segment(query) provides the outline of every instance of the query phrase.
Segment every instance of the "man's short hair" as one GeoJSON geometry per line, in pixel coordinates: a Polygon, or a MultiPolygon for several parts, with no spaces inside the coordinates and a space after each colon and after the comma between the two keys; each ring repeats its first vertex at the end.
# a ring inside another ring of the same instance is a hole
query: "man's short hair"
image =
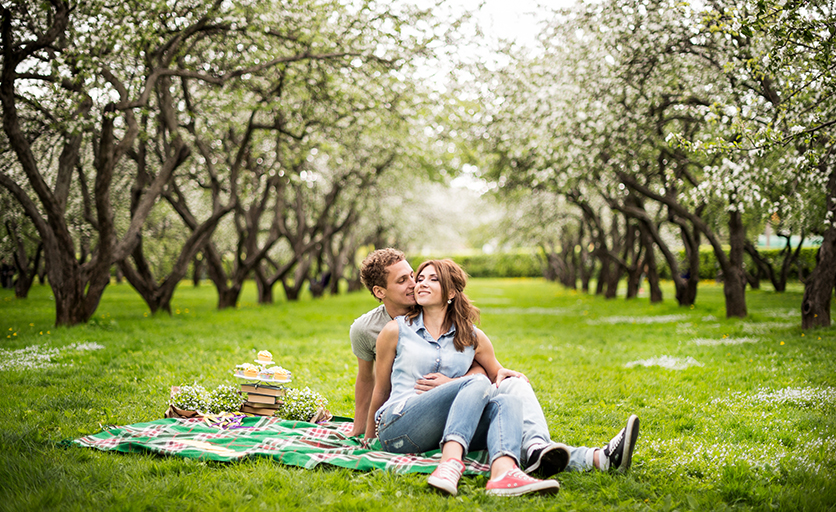
{"type": "Polygon", "coordinates": [[[373,291],[374,286],[379,286],[385,289],[387,285],[388,273],[388,267],[405,259],[404,253],[394,248],[386,248],[376,250],[371,253],[362,261],[360,269],[360,275],[361,281],[372,294],[376,298],[373,291]]]}

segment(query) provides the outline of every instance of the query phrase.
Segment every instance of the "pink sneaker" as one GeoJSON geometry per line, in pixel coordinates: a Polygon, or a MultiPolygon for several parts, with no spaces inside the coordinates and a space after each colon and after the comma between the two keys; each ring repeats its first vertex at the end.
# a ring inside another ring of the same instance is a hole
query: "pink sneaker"
{"type": "Polygon", "coordinates": [[[458,482],[461,477],[465,467],[462,461],[455,459],[448,459],[437,467],[428,479],[428,484],[433,487],[454,496],[457,495],[457,486],[458,482]]]}
{"type": "Polygon", "coordinates": [[[498,480],[489,480],[486,487],[486,493],[490,495],[501,496],[519,496],[530,493],[551,494],[559,492],[559,482],[555,480],[539,480],[531,477],[522,472],[519,468],[515,468],[508,471],[498,480]]]}

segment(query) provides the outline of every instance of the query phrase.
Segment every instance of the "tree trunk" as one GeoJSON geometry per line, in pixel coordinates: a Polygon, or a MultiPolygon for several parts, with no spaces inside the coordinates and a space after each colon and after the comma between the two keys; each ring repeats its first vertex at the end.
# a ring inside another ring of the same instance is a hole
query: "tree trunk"
{"type": "Polygon", "coordinates": [[[748,270],[744,271],[745,281],[753,290],[760,289],[760,284],[761,276],[760,269],[756,267],[753,272],[749,272],[748,270]]]}
{"type": "Polygon", "coordinates": [[[595,270],[595,259],[591,257],[588,250],[583,245],[583,238],[581,244],[582,245],[579,257],[580,265],[580,270],[581,288],[583,292],[588,294],[590,289],[590,282],[595,270]]]}
{"type": "Polygon", "coordinates": [[[29,270],[30,262],[23,239],[18,232],[18,228],[17,223],[13,220],[7,220],[6,225],[7,230],[15,249],[13,256],[14,266],[18,276],[14,283],[15,294],[16,298],[22,299],[27,297],[37,271],[43,244],[39,243],[37,247],[32,271],[29,270]]]}
{"type": "Polygon", "coordinates": [[[284,276],[281,280],[288,301],[295,301],[299,299],[300,292],[307,281],[307,277],[312,263],[310,257],[300,259],[294,274],[293,281],[289,282],[284,276]]]}
{"type": "Polygon", "coordinates": [[[194,287],[199,287],[202,279],[205,266],[203,258],[196,256],[193,260],[193,266],[192,281],[194,287]]]}
{"type": "Polygon", "coordinates": [[[576,245],[576,241],[574,237],[570,237],[563,240],[563,243],[561,253],[558,257],[562,257],[565,271],[561,281],[564,286],[573,290],[577,289],[577,257],[574,249],[576,245]]]}
{"type": "Polygon", "coordinates": [[[257,286],[258,300],[258,304],[272,304],[274,301],[273,288],[274,282],[270,282],[268,278],[265,275],[261,264],[258,264],[254,270],[254,278],[257,286]]]}
{"type": "Polygon", "coordinates": [[[663,294],[660,285],[656,258],[652,236],[648,231],[643,223],[640,224],[642,242],[645,248],[644,269],[650,291],[650,302],[655,303],[662,302],[663,298],[663,294]]]}
{"type": "Polygon", "coordinates": [[[682,279],[682,283],[677,289],[677,299],[680,306],[689,306],[695,304],[698,289],[700,266],[700,256],[699,252],[700,242],[700,236],[699,231],[695,229],[691,230],[687,224],[683,221],[680,225],[680,232],[686,252],[686,257],[688,261],[688,267],[687,276],[682,279]]]}
{"type": "Polygon", "coordinates": [[[557,272],[554,266],[556,262],[552,261],[555,259],[556,255],[541,245],[541,249],[545,257],[545,263],[543,273],[544,278],[549,281],[553,281],[557,280],[557,272]]]}
{"type": "Polygon", "coordinates": [[[747,309],[745,295],[746,278],[743,266],[743,258],[745,239],[745,230],[742,220],[742,215],[737,211],[729,213],[729,231],[730,251],[727,264],[723,265],[724,281],[724,293],[726,301],[726,317],[747,317],[747,309]]]}
{"type": "Polygon", "coordinates": [[[240,294],[242,288],[240,284],[235,284],[224,289],[218,289],[218,309],[234,308],[237,304],[240,294]]]}
{"type": "Polygon", "coordinates": [[[638,227],[627,219],[627,234],[625,240],[624,262],[630,262],[630,266],[626,267],[627,279],[627,284],[626,299],[637,298],[644,271],[644,250],[639,233],[638,227]],[[635,248],[638,243],[638,249],[635,248]]]}
{"type": "Polygon", "coordinates": [[[621,279],[622,269],[620,265],[610,262],[610,269],[607,276],[606,283],[606,290],[603,296],[607,299],[615,298],[617,294],[618,285],[621,279]]]}
{"type": "Polygon", "coordinates": [[[604,293],[606,284],[609,279],[610,269],[609,258],[599,257],[597,258],[601,265],[600,269],[598,273],[598,281],[597,279],[595,294],[597,295],[601,295],[604,293]]]}
{"type": "MultiPolygon", "coordinates": [[[[806,281],[801,307],[802,319],[802,329],[808,329],[816,327],[827,327],[831,326],[830,309],[834,283],[836,279],[836,224],[833,219],[829,219],[828,226],[824,234],[822,244],[817,253],[817,265],[806,281]]],[[[830,171],[826,204],[828,213],[836,210],[836,172],[830,171]]],[[[823,162],[820,166],[820,171],[824,172],[826,168],[822,168],[823,162]]]]}
{"type": "Polygon", "coordinates": [[[224,309],[236,306],[242,287],[243,279],[237,280],[228,280],[223,265],[222,259],[215,248],[213,243],[209,242],[204,249],[204,254],[207,260],[208,276],[215,286],[218,294],[218,309],[224,309]]]}
{"type": "Polygon", "coordinates": [[[791,236],[786,236],[787,243],[786,247],[787,251],[784,255],[780,272],[775,283],[773,283],[776,287],[776,292],[780,286],[780,291],[785,291],[790,268],[792,264],[798,262],[800,253],[805,237],[805,233],[802,231],[798,246],[793,252],[791,249],[791,236]]]}

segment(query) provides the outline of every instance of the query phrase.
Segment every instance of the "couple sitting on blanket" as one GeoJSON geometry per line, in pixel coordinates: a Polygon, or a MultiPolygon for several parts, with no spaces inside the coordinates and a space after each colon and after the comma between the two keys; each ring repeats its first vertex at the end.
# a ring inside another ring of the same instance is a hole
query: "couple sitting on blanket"
{"type": "Polygon", "coordinates": [[[494,495],[516,496],[531,493],[553,493],[559,491],[559,482],[547,478],[563,470],[611,469],[623,471],[629,468],[640,425],[635,414],[628,419],[627,426],[602,448],[571,447],[551,441],[543,411],[525,375],[500,366],[489,338],[473,324],[478,321],[478,311],[464,293],[466,273],[451,260],[431,260],[420,264],[416,277],[401,251],[383,248],[370,254],[362,263],[361,280],[382,305],[355,320],[350,331],[352,350],[358,358],[358,373],[355,389],[355,423],[353,435],[365,434],[366,441],[378,436],[384,450],[399,453],[419,453],[442,447],[441,463],[428,479],[430,485],[454,496],[464,468],[462,457],[470,450],[488,450],[491,464],[487,492],[494,495]],[[544,480],[529,477],[534,472],[544,480]]]}

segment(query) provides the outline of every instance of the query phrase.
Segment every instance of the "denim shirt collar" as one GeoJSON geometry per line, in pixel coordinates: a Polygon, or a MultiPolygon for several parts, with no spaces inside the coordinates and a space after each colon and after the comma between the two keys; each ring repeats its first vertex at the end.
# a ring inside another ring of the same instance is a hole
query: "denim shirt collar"
{"type": "MultiPolygon", "coordinates": [[[[421,335],[426,338],[425,334],[431,337],[423,321],[423,311],[421,311],[417,317],[412,320],[412,324],[411,326],[415,332],[421,335]],[[420,331],[425,331],[423,333],[420,331]]],[[[451,326],[448,331],[442,334],[439,338],[445,336],[452,336],[456,331],[455,324],[451,324],[451,326]]]]}

